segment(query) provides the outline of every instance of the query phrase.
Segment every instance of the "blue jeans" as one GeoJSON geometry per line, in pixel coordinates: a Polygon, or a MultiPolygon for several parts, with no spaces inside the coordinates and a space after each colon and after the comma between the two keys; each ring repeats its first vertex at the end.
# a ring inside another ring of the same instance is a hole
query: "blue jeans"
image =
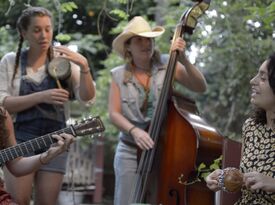
{"type": "Polygon", "coordinates": [[[131,196],[134,187],[136,175],[137,165],[137,152],[136,148],[131,147],[127,145],[120,141],[118,144],[116,151],[114,162],[115,178],[115,188],[114,205],[129,205],[130,196],[131,196]]]}

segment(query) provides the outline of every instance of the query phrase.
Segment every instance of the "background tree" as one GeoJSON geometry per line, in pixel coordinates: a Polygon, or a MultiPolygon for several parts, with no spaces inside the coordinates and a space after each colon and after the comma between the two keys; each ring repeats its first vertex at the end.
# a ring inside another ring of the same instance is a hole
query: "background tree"
{"type": "Polygon", "coordinates": [[[202,114],[226,135],[240,137],[241,130],[241,126],[250,109],[250,90],[249,81],[256,72],[261,63],[275,48],[274,39],[274,8],[275,4],[271,0],[261,1],[224,1],[218,0],[212,2],[211,9],[205,22],[206,30],[198,34],[198,39],[204,39],[197,60],[205,72],[209,86],[208,91],[202,96],[200,96],[201,108],[202,114]],[[266,14],[259,12],[264,10],[266,14]]]}
{"type": "MultiPolygon", "coordinates": [[[[207,78],[208,86],[207,92],[202,95],[197,95],[184,91],[185,94],[195,99],[203,118],[207,119],[210,125],[217,128],[225,136],[239,138],[242,124],[249,112],[249,81],[263,60],[271,51],[275,51],[275,2],[270,0],[240,1],[232,0],[212,0],[209,10],[201,18],[192,36],[186,35],[185,38],[188,44],[188,53],[196,55],[195,63],[203,72],[207,78]]],[[[190,0],[101,0],[75,0],[71,1],[59,0],[15,0],[0,0],[0,44],[0,58],[9,51],[16,49],[17,36],[15,27],[15,23],[22,10],[28,5],[37,5],[44,6],[53,12],[55,19],[55,35],[57,40],[67,45],[73,44],[78,46],[79,51],[88,57],[91,67],[91,71],[96,80],[97,88],[97,100],[95,105],[90,108],[80,108],[78,104],[73,104],[75,110],[74,114],[79,117],[80,111],[86,115],[99,115],[103,120],[106,127],[105,138],[105,170],[106,176],[112,175],[112,162],[113,154],[117,140],[117,130],[110,124],[107,111],[108,93],[110,81],[110,69],[122,63],[121,59],[111,51],[111,42],[130,18],[136,15],[141,15],[150,20],[151,24],[163,25],[167,30],[161,38],[157,38],[157,44],[162,52],[168,52],[175,27],[182,13],[194,3],[190,0]]],[[[107,194],[111,194],[112,190],[106,190],[107,194]]]]}

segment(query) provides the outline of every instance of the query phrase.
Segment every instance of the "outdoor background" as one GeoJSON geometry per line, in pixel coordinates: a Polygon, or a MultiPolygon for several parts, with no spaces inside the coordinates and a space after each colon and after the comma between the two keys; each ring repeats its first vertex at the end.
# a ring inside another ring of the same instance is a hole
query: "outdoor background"
{"type": "MultiPolygon", "coordinates": [[[[16,21],[22,10],[29,5],[46,7],[53,13],[55,20],[55,26],[54,30],[55,40],[65,45],[77,47],[78,51],[88,58],[92,74],[96,82],[97,92],[96,103],[90,107],[81,107],[76,103],[72,103],[72,117],[80,119],[89,116],[99,116],[104,122],[106,129],[104,133],[104,165],[103,190],[105,198],[112,198],[113,169],[112,165],[114,151],[117,141],[117,130],[110,123],[107,112],[108,94],[110,79],[110,69],[122,63],[121,59],[112,52],[111,45],[113,38],[120,32],[126,21],[136,15],[142,15],[150,21],[152,26],[161,25],[166,28],[165,34],[160,38],[156,39],[159,49],[164,53],[168,53],[175,26],[186,9],[193,5],[195,1],[187,0],[77,0],[72,1],[58,0],[0,0],[0,59],[6,52],[17,50],[18,36],[15,26],[16,21]]],[[[210,125],[216,128],[225,136],[239,140],[243,121],[248,116],[250,108],[249,100],[250,94],[249,81],[256,73],[260,65],[268,55],[275,51],[275,2],[271,0],[251,0],[247,1],[231,0],[212,0],[210,7],[206,13],[199,20],[193,35],[184,35],[188,45],[188,54],[190,58],[205,75],[208,85],[208,91],[199,95],[182,90],[187,95],[195,100],[202,117],[208,121],[210,125]]],[[[93,142],[91,140],[83,140],[83,146],[93,142]]]]}

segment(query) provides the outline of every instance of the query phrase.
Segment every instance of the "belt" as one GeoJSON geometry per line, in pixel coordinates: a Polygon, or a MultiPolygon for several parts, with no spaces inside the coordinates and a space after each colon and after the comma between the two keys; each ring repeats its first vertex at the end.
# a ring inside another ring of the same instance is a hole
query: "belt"
{"type": "Polygon", "coordinates": [[[120,139],[123,143],[129,146],[134,148],[138,148],[138,145],[137,147],[136,143],[128,141],[124,139],[120,139]]]}
{"type": "Polygon", "coordinates": [[[128,141],[124,139],[120,139],[123,143],[133,148],[137,149],[137,163],[139,163],[141,157],[142,151],[136,144],[136,143],[128,141]]]}

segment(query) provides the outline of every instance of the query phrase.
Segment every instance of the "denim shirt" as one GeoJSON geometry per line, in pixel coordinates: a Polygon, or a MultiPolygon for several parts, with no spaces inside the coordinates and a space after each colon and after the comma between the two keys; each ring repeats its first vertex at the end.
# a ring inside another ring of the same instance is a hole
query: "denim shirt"
{"type": "MultiPolygon", "coordinates": [[[[148,116],[144,116],[140,110],[145,98],[145,93],[143,87],[135,77],[130,70],[129,66],[125,65],[121,65],[112,69],[111,72],[113,79],[119,87],[120,91],[121,108],[122,114],[125,117],[132,123],[136,126],[142,129],[146,129],[149,125],[152,118],[148,116]]],[[[162,58],[163,65],[153,65],[152,72],[152,77],[150,83],[150,92],[152,103],[149,103],[154,107],[151,109],[155,110],[162,87],[166,72],[166,63],[164,58],[162,58]]],[[[134,142],[133,137],[123,132],[119,132],[119,138],[132,142],[134,142]]]]}

